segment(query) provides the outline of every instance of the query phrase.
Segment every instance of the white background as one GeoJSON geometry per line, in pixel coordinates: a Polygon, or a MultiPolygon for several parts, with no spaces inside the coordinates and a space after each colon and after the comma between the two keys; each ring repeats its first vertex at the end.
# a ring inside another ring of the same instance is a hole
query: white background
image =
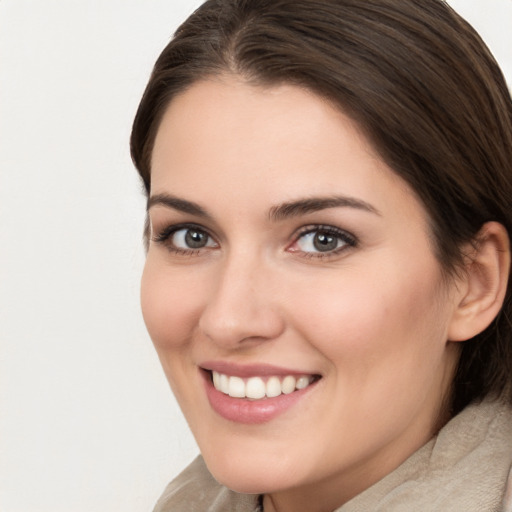
{"type": "MultiPolygon", "coordinates": [[[[166,383],[139,313],[138,286],[144,258],[141,241],[145,202],[129,157],[128,144],[131,122],[154,61],[179,23],[201,2],[189,0],[0,0],[0,511],[5,512],[122,512],[150,511],[166,483],[193,458],[197,450],[166,383]]],[[[452,5],[475,25],[500,61],[510,84],[512,80],[512,0],[452,0],[452,5]]]]}

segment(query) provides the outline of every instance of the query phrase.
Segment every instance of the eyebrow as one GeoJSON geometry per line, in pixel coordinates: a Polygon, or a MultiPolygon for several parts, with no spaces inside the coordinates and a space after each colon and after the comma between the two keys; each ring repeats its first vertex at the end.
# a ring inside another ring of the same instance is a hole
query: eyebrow
{"type": "Polygon", "coordinates": [[[375,214],[381,216],[380,212],[370,204],[362,200],[356,198],[345,196],[332,196],[328,197],[316,197],[301,199],[294,201],[283,203],[272,208],[269,213],[270,220],[278,221],[326,209],[342,207],[354,208],[360,210],[375,214]]]}
{"type": "MultiPolygon", "coordinates": [[[[273,221],[281,221],[291,217],[295,217],[326,209],[344,207],[353,208],[375,214],[381,216],[380,212],[370,204],[362,200],[356,198],[345,196],[332,196],[328,197],[316,197],[300,199],[289,202],[282,203],[271,208],[269,212],[269,219],[273,221]]],[[[212,217],[208,212],[197,203],[179,198],[169,194],[162,193],[150,197],[147,202],[147,210],[156,205],[161,205],[185,213],[204,218],[211,219],[212,217]]]]}
{"type": "Polygon", "coordinates": [[[211,215],[203,208],[196,203],[167,194],[157,194],[150,197],[147,202],[147,210],[149,210],[152,206],[159,205],[174,209],[181,212],[191,214],[196,216],[210,219],[211,215]]]}

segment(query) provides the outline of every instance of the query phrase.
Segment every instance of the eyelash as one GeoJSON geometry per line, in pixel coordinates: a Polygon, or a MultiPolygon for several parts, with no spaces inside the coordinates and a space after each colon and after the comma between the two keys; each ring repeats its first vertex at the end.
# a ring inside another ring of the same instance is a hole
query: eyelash
{"type": "MultiPolygon", "coordinates": [[[[287,246],[289,251],[295,253],[301,257],[309,259],[318,259],[334,257],[350,248],[357,246],[358,242],[356,237],[346,231],[340,229],[329,225],[315,225],[302,226],[293,237],[292,243],[287,246]],[[313,233],[322,233],[335,238],[339,241],[344,242],[342,246],[333,250],[323,252],[303,251],[299,249],[289,249],[307,235],[313,233]]],[[[173,235],[182,230],[194,230],[203,233],[211,239],[215,241],[208,231],[199,225],[187,223],[186,224],[170,225],[151,238],[154,243],[165,245],[168,250],[173,253],[182,256],[197,256],[208,246],[195,249],[191,248],[187,249],[180,248],[169,243],[173,235]]]]}
{"type": "Polygon", "coordinates": [[[297,250],[290,250],[301,257],[309,259],[322,259],[335,257],[346,250],[357,246],[358,242],[357,238],[349,232],[330,225],[320,225],[316,224],[314,225],[304,226],[298,231],[289,247],[295,245],[308,234],[317,233],[321,233],[335,238],[343,242],[343,245],[333,250],[322,252],[309,252],[297,250]]]}
{"type": "Polygon", "coordinates": [[[196,224],[184,223],[186,224],[172,225],[168,226],[151,239],[154,243],[165,245],[168,250],[173,253],[182,256],[198,256],[204,248],[192,249],[194,248],[185,249],[173,246],[170,240],[173,235],[182,230],[194,230],[206,234],[210,239],[214,240],[212,236],[202,227],[196,224]]]}

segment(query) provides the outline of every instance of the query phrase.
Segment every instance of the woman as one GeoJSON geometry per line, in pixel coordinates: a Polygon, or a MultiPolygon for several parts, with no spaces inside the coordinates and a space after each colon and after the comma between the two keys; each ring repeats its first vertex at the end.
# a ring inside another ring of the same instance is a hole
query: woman
{"type": "Polygon", "coordinates": [[[494,511],[506,506],[506,483],[512,462],[512,364],[510,260],[512,177],[512,103],[500,70],[476,33],[441,0],[208,0],[180,28],[157,62],[135,118],[131,142],[133,159],[148,192],[147,261],[142,281],[142,307],[145,321],[167,377],[203,454],[168,487],[155,510],[325,511],[412,510],[494,511]]]}

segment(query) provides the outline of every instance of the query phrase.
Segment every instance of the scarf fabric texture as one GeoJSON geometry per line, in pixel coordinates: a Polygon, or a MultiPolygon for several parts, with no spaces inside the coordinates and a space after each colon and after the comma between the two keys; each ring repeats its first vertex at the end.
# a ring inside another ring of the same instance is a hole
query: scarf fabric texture
{"type": "MultiPolygon", "coordinates": [[[[423,512],[512,512],[512,408],[497,401],[484,401],[483,403],[470,405],[443,427],[439,433],[390,474],[333,512],[408,512],[412,510],[423,512]]],[[[168,485],[155,507],[154,512],[261,512],[259,496],[238,494],[215,482],[200,455],[174,480],[168,485]]]]}

